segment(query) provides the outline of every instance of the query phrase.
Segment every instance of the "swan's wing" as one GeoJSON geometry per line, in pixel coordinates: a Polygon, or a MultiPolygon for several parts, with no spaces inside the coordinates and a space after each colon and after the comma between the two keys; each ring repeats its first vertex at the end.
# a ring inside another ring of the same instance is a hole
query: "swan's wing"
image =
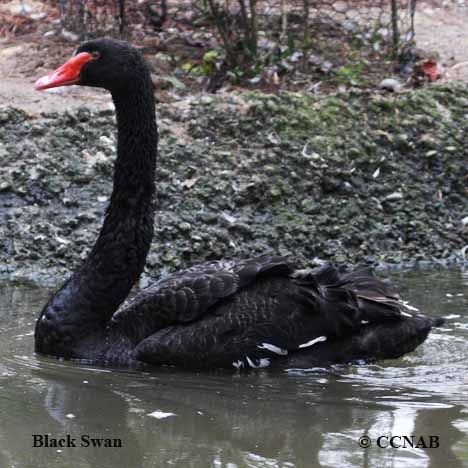
{"type": "Polygon", "coordinates": [[[266,274],[280,273],[286,276],[292,272],[292,268],[283,257],[273,256],[263,256],[252,259],[240,261],[226,261],[206,263],[177,273],[169,276],[142,291],[122,306],[114,315],[112,319],[112,326],[118,330],[119,326],[131,340],[136,343],[157,331],[170,325],[193,322],[211,309],[215,304],[232,295],[258,278],[266,274]]]}
{"type": "MultiPolygon", "coordinates": [[[[341,275],[332,267],[326,266],[318,270],[297,271],[291,274],[278,273],[259,277],[247,287],[219,302],[200,320],[184,324],[175,324],[160,330],[139,343],[135,351],[135,357],[144,362],[192,367],[263,367],[292,353],[320,352],[322,357],[336,355],[340,341],[358,334],[364,328],[400,320],[404,305],[398,301],[392,289],[366,272],[341,275]]],[[[367,339],[367,335],[363,334],[363,340],[367,339]]]]}

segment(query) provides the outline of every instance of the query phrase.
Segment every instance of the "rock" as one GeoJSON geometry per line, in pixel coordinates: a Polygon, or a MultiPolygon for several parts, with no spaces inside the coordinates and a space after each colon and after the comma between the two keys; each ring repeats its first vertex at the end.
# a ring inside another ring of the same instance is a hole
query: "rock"
{"type": "Polygon", "coordinates": [[[312,214],[321,212],[320,211],[320,204],[310,199],[304,199],[301,204],[302,208],[302,211],[307,214],[312,214]]]}
{"type": "Polygon", "coordinates": [[[191,227],[190,223],[184,222],[178,225],[179,230],[181,230],[183,232],[188,232],[190,231],[192,227],[191,227]]]}
{"type": "Polygon", "coordinates": [[[404,197],[402,193],[400,192],[393,192],[385,197],[384,200],[385,201],[393,201],[402,200],[404,197]]]}
{"type": "Polygon", "coordinates": [[[0,192],[4,192],[10,190],[12,188],[10,183],[7,181],[4,181],[0,182],[0,192]]]}
{"type": "Polygon", "coordinates": [[[340,188],[342,184],[341,180],[335,177],[324,176],[322,179],[321,183],[324,193],[331,193],[336,192],[340,188]]]}
{"type": "Polygon", "coordinates": [[[398,80],[394,78],[385,78],[379,85],[380,88],[383,89],[397,93],[401,92],[403,87],[402,83],[398,80]]]}
{"type": "Polygon", "coordinates": [[[430,149],[437,147],[437,143],[436,141],[431,135],[427,134],[424,134],[420,137],[419,142],[420,144],[428,148],[432,148],[430,149]]]}
{"type": "Polygon", "coordinates": [[[61,32],[61,36],[65,39],[70,42],[78,42],[80,38],[78,35],[70,31],[63,29],[61,32]]]}
{"type": "MultiPolygon", "coordinates": [[[[278,97],[258,94],[218,96],[201,106],[188,101],[158,106],[159,121],[164,121],[160,140],[156,229],[145,273],[150,278],[209,259],[258,256],[266,252],[293,253],[295,258],[337,260],[350,263],[367,259],[368,263],[393,262],[457,256],[466,243],[466,148],[464,137],[468,132],[466,116],[467,88],[455,84],[431,87],[387,97],[383,107],[382,96],[347,92],[339,96],[319,97],[304,93],[284,93],[278,97]]],[[[28,268],[61,278],[82,263],[99,231],[112,188],[111,168],[115,155],[115,119],[110,109],[95,111],[87,109],[34,117],[0,105],[0,267],[8,263],[9,271],[25,272],[28,268]]]]}

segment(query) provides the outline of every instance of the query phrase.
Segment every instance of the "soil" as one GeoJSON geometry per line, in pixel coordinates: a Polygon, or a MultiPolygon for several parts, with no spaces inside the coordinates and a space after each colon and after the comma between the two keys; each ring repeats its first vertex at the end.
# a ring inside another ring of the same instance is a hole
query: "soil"
{"type": "MultiPolygon", "coordinates": [[[[176,105],[157,106],[161,129],[157,229],[143,280],[205,260],[250,256],[271,251],[309,260],[318,258],[342,264],[403,264],[416,261],[464,261],[468,236],[467,169],[468,89],[450,83],[395,95],[351,91],[323,98],[287,93],[279,97],[257,93],[223,96],[200,96],[176,105]]],[[[115,151],[115,119],[112,111],[81,108],[33,116],[16,108],[6,107],[0,109],[0,272],[10,277],[61,278],[80,264],[97,236],[111,189],[111,177],[115,151]]]]}
{"type": "Polygon", "coordinates": [[[417,13],[415,17],[415,26],[417,45],[427,51],[434,51],[439,57],[439,62],[445,67],[443,81],[458,80],[468,82],[468,3],[464,0],[445,2],[445,7],[431,5],[425,2],[419,2],[417,13]]]}
{"type": "MultiPolygon", "coordinates": [[[[467,166],[468,146],[468,92],[465,84],[457,84],[454,79],[468,82],[468,62],[467,31],[468,9],[456,6],[431,13],[427,5],[417,16],[418,47],[436,49],[447,71],[441,83],[397,94],[361,89],[343,89],[326,96],[286,92],[279,96],[256,92],[228,93],[215,96],[201,93],[179,99],[160,93],[158,111],[161,132],[157,231],[142,281],[197,262],[219,258],[246,257],[271,251],[304,259],[304,264],[318,258],[344,264],[398,265],[430,261],[466,261],[468,238],[467,166]],[[440,31],[437,41],[433,30],[440,31]]],[[[53,282],[72,271],[84,259],[98,233],[111,188],[111,175],[115,152],[115,126],[112,102],[105,91],[70,86],[40,93],[33,90],[33,81],[64,61],[76,45],[48,41],[38,44],[35,37],[24,36],[0,43],[0,194],[0,275],[53,282]]]]}
{"type": "MultiPolygon", "coordinates": [[[[74,108],[83,105],[105,109],[111,103],[107,93],[97,90],[74,87],[38,93],[33,88],[34,81],[62,63],[76,47],[76,43],[61,40],[44,38],[37,34],[28,34],[7,39],[0,39],[0,101],[34,114],[38,114],[43,111],[74,108]]],[[[416,40],[418,48],[430,53],[435,53],[439,58],[439,63],[444,69],[443,81],[461,81],[468,82],[468,4],[463,0],[431,1],[418,2],[418,9],[415,19],[416,40]]],[[[173,101],[174,94],[161,91],[159,97],[162,102],[173,101]]],[[[161,64],[157,63],[155,68],[160,68],[161,64]]]]}
{"type": "MultiPolygon", "coordinates": [[[[29,42],[28,37],[21,37],[0,42],[0,102],[23,110],[34,115],[38,115],[42,112],[73,108],[85,105],[104,107],[111,102],[109,95],[103,90],[71,86],[40,93],[33,88],[35,80],[60,64],[61,57],[56,59],[57,53],[51,56],[50,52],[54,50],[53,43],[44,48],[34,42],[29,42]],[[50,67],[43,66],[46,62],[50,67]]],[[[71,53],[74,47],[70,44],[69,48],[71,53]]]]}

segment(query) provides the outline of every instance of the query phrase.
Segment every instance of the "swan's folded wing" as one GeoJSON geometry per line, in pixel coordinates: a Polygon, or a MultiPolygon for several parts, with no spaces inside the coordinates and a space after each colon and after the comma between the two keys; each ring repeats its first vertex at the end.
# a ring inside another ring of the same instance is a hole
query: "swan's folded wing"
{"type": "Polygon", "coordinates": [[[125,329],[125,335],[136,343],[159,330],[172,325],[193,322],[207,312],[216,304],[249,284],[260,275],[271,274],[280,274],[286,276],[292,273],[292,268],[283,257],[273,256],[262,256],[250,260],[213,262],[200,265],[169,276],[142,291],[120,308],[114,315],[112,319],[112,327],[125,329]]]}
{"type": "MultiPolygon", "coordinates": [[[[392,288],[375,278],[367,271],[342,275],[330,265],[314,270],[299,270],[288,276],[276,274],[261,279],[216,305],[202,319],[187,323],[174,324],[158,331],[139,342],[135,349],[135,359],[157,365],[165,364],[186,367],[221,367],[254,368],[275,365],[293,353],[312,354],[312,362],[334,362],[334,356],[342,356],[341,347],[346,341],[364,353],[367,349],[366,341],[376,335],[372,330],[378,330],[378,341],[398,348],[395,340],[385,338],[387,333],[394,329],[391,324],[401,322],[404,304],[399,302],[392,288]]],[[[355,356],[348,353],[350,360],[355,356]]],[[[338,360],[346,360],[346,355],[338,360]]]]}

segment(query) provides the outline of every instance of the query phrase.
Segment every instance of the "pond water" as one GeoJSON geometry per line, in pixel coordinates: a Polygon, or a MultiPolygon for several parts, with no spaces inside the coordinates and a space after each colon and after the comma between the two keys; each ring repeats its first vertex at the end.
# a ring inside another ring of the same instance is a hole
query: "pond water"
{"type": "Polygon", "coordinates": [[[401,288],[406,298],[430,315],[447,317],[446,324],[435,331],[417,351],[400,359],[377,364],[273,373],[264,371],[248,374],[226,372],[194,373],[168,369],[156,369],[150,373],[94,368],[37,356],[33,352],[33,333],[35,318],[51,291],[33,285],[0,283],[0,468],[57,467],[215,467],[406,467],[468,467],[468,272],[456,267],[387,273],[401,288]],[[33,447],[34,436],[43,435],[41,442],[48,433],[49,442],[68,435],[71,447],[33,447]],[[421,447],[411,448],[404,439],[393,439],[394,446],[406,444],[405,448],[388,447],[391,436],[415,436],[413,444],[421,447]],[[121,447],[91,447],[105,437],[121,447]],[[371,447],[361,448],[358,441],[364,434],[370,438],[371,447]]]}

